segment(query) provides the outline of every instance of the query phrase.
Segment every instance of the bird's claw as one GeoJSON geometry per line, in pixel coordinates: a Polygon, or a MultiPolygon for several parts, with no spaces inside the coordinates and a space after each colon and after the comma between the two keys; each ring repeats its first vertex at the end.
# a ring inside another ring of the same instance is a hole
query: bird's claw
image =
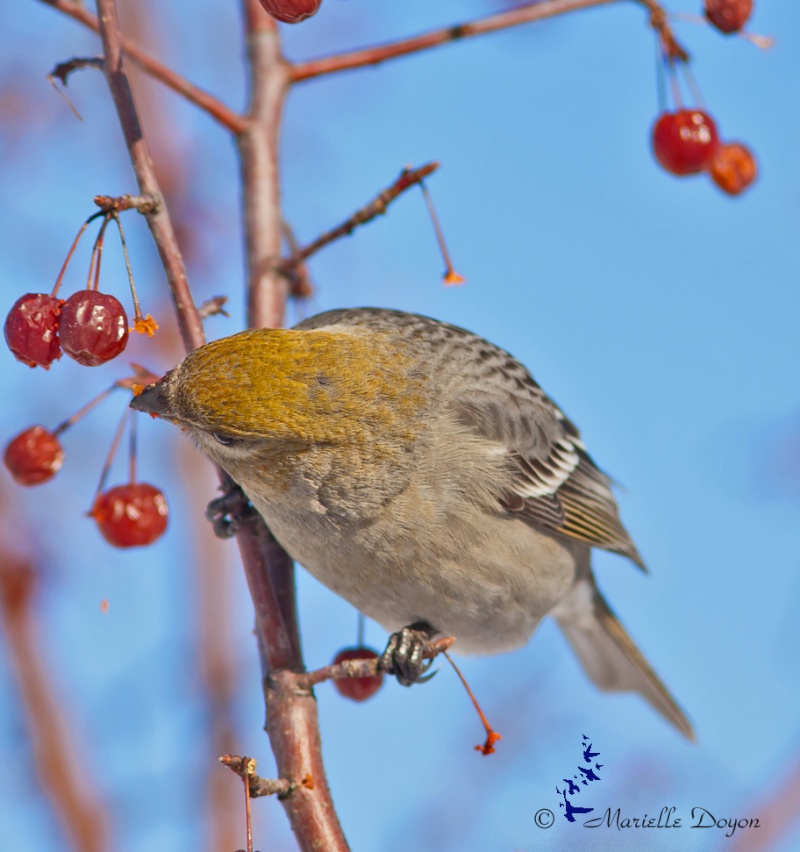
{"type": "Polygon", "coordinates": [[[224,492],[222,496],[211,501],[208,505],[205,515],[211,522],[216,536],[223,539],[234,537],[238,530],[258,514],[239,485],[229,478],[223,485],[224,492]]]}
{"type": "Polygon", "coordinates": [[[428,681],[434,676],[436,672],[427,673],[434,660],[424,660],[423,655],[431,639],[438,632],[425,622],[419,622],[403,628],[390,636],[387,646],[380,659],[379,670],[396,676],[398,682],[405,686],[428,681]]]}

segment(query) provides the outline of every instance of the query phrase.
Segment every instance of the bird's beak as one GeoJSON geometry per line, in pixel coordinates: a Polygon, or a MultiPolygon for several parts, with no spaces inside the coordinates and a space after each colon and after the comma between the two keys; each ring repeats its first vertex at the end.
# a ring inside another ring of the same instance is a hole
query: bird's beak
{"type": "Polygon", "coordinates": [[[149,413],[153,416],[171,418],[172,416],[171,408],[166,389],[166,382],[169,374],[157,382],[148,386],[132,399],[130,406],[132,409],[149,413]]]}

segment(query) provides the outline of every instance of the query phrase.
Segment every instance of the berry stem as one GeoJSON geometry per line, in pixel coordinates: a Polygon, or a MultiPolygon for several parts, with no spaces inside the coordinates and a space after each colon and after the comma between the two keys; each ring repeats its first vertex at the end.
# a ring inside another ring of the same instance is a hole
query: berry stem
{"type": "Polygon", "coordinates": [[[251,763],[252,771],[248,771],[247,775],[243,776],[243,784],[245,804],[246,832],[246,836],[247,852],[253,852],[252,822],[251,817],[250,779],[250,777],[255,774],[255,761],[251,763]]]}
{"type": "Polygon", "coordinates": [[[681,95],[680,88],[674,61],[669,55],[666,55],[668,77],[669,79],[674,105],[674,111],[680,111],[683,107],[683,100],[681,95]]]}
{"type": "Polygon", "coordinates": [[[475,746],[475,750],[479,751],[485,756],[495,752],[494,743],[503,738],[491,726],[481,708],[476,698],[463,675],[446,650],[442,652],[454,670],[468,694],[478,715],[486,731],[486,739],[484,744],[475,746]]]}
{"type": "Polygon", "coordinates": [[[115,455],[131,410],[132,409],[126,408],[117,427],[110,449],[103,468],[98,486],[93,503],[95,503],[105,487],[113,460],[115,455]]]}
{"type": "Polygon", "coordinates": [[[455,272],[445,241],[442,229],[431,198],[424,181],[420,180],[419,184],[432,222],[439,248],[446,266],[444,278],[447,283],[459,283],[464,280],[459,274],[455,272]]]}
{"type": "Polygon", "coordinates": [[[104,233],[109,221],[109,214],[105,214],[104,220],[99,231],[93,247],[90,263],[89,272],[86,289],[97,291],[99,286],[100,266],[104,237],[104,233]]]}
{"type": "Polygon", "coordinates": [[[361,648],[364,647],[365,619],[364,614],[359,611],[358,614],[357,639],[357,647],[361,648]]]}
{"type": "Polygon", "coordinates": [[[102,211],[90,215],[82,225],[73,241],[60,270],[53,288],[51,295],[56,296],[62,282],[63,277],[74,252],[82,235],[88,226],[92,221],[100,216],[104,215],[102,211]]]}
{"type": "Polygon", "coordinates": [[[701,110],[705,111],[705,107],[703,97],[696,78],[691,69],[688,63],[682,63],[682,69],[686,83],[691,93],[695,106],[701,110]]]}
{"type": "Polygon", "coordinates": [[[137,428],[138,418],[132,418],[129,431],[129,479],[131,484],[135,483],[136,479],[136,461],[137,455],[136,451],[137,445],[137,428]]]}
{"type": "Polygon", "coordinates": [[[69,417],[60,423],[53,431],[53,435],[58,436],[80,419],[92,409],[106,398],[115,389],[120,385],[116,383],[107,388],[69,417]]]}
{"type": "Polygon", "coordinates": [[[116,223],[119,232],[126,270],[133,301],[134,309],[134,320],[142,320],[142,315],[138,298],[134,283],[133,275],[125,238],[120,218],[116,212],[112,212],[110,215],[116,223]]]}
{"type": "Polygon", "coordinates": [[[669,111],[668,99],[667,92],[664,67],[666,59],[658,33],[654,29],[656,60],[656,75],[657,97],[659,108],[659,114],[669,111]]]}

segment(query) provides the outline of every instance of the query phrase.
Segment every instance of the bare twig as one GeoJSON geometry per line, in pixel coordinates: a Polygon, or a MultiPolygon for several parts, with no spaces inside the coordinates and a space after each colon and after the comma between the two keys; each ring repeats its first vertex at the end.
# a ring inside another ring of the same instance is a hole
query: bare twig
{"type": "Polygon", "coordinates": [[[298,781],[290,780],[285,778],[273,779],[260,778],[255,772],[256,764],[255,759],[244,756],[226,754],[219,758],[220,763],[226,766],[248,783],[249,789],[249,797],[254,798],[272,795],[286,797],[299,788],[314,789],[314,784],[311,776],[307,775],[298,781]]]}
{"type": "Polygon", "coordinates": [[[318,251],[341,237],[348,236],[358,227],[385,213],[388,205],[407,189],[416,185],[438,168],[439,164],[435,162],[414,169],[405,168],[391,185],[382,191],[371,201],[338,226],[323,234],[304,248],[298,249],[280,265],[284,274],[291,275],[293,269],[318,251]]]}
{"type": "MultiPolygon", "coordinates": [[[[313,294],[314,290],[307,264],[303,260],[292,264],[290,269],[284,267],[284,272],[289,279],[291,298],[302,299],[310,298],[313,294]]],[[[292,257],[300,251],[300,247],[293,230],[287,223],[283,222],[283,232],[292,257]]]]}
{"type": "Polygon", "coordinates": [[[73,71],[89,67],[99,70],[103,68],[103,57],[89,57],[87,58],[75,57],[70,60],[57,64],[48,76],[51,80],[54,78],[59,80],[66,87],[69,76],[73,71]]]}
{"type": "MultiPolygon", "coordinates": [[[[380,63],[470,37],[486,34],[584,9],[621,1],[617,0],[533,0],[510,9],[464,23],[454,25],[392,42],[294,64],[292,68],[291,82],[296,83],[324,75],[380,63]]],[[[663,40],[667,33],[671,44],[678,46],[669,29],[663,9],[655,0],[632,0],[648,9],[651,14],[651,24],[659,30],[663,40]]]]}
{"type": "Polygon", "coordinates": [[[215,296],[206,300],[198,307],[198,312],[202,320],[211,316],[218,315],[229,317],[229,313],[225,310],[224,306],[228,300],[228,296],[215,296]]]}
{"type": "MultiPolygon", "coordinates": [[[[220,124],[235,134],[245,129],[246,123],[244,118],[212,95],[191,83],[153,57],[129,39],[122,37],[120,43],[125,54],[148,74],[162,83],[204,111],[220,124]]],[[[99,19],[89,12],[84,5],[73,0],[39,0],[96,32],[100,31],[99,19]]]]}
{"type": "Polygon", "coordinates": [[[203,344],[204,338],[202,323],[191,295],[181,254],[172,224],[162,197],[148,144],[142,130],[123,62],[121,38],[119,34],[115,0],[98,0],[100,34],[103,42],[105,59],[105,74],[119,118],[141,195],[160,200],[151,211],[145,214],[170,285],[179,325],[185,346],[190,351],[203,344]]]}
{"type": "Polygon", "coordinates": [[[246,26],[247,51],[250,68],[251,100],[248,112],[248,127],[238,138],[241,166],[244,208],[243,212],[248,272],[248,322],[251,327],[277,327],[283,325],[288,293],[288,282],[278,271],[282,229],[278,159],[278,144],[282,109],[288,86],[289,69],[280,52],[279,37],[275,20],[266,13],[257,0],[243,0],[246,26]]]}
{"type": "MultiPolygon", "coordinates": [[[[310,688],[329,679],[375,677],[380,671],[380,657],[344,660],[307,673],[295,676],[297,687],[310,688]]],[[[429,643],[422,655],[422,659],[432,659],[441,654],[446,653],[455,642],[455,637],[443,637],[429,643]]]]}
{"type": "Polygon", "coordinates": [[[471,21],[435,30],[405,39],[295,64],[292,70],[292,84],[323,75],[376,64],[469,37],[485,34],[590,7],[610,3],[618,0],[550,0],[546,2],[535,0],[516,7],[471,21]]]}
{"type": "Polygon", "coordinates": [[[111,197],[103,195],[98,195],[93,198],[93,201],[100,209],[104,214],[116,213],[132,209],[134,209],[144,215],[155,212],[159,203],[158,197],[148,194],[138,196],[126,195],[115,197],[111,197]]]}

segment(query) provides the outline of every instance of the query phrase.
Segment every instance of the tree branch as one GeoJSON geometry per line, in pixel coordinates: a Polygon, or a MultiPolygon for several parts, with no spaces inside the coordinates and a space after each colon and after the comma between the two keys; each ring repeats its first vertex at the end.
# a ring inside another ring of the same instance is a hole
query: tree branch
{"type": "Polygon", "coordinates": [[[466,38],[485,34],[595,6],[607,4],[619,0],[535,0],[514,8],[468,22],[432,31],[408,38],[346,53],[337,54],[296,64],[292,68],[291,82],[296,83],[323,75],[380,63],[466,38]]]}
{"type": "Polygon", "coordinates": [[[248,128],[238,136],[243,194],[243,211],[248,272],[248,322],[251,327],[278,327],[283,325],[288,293],[287,281],[279,272],[282,227],[278,159],[278,147],[282,108],[288,88],[289,67],[281,55],[278,34],[274,19],[266,13],[256,0],[244,0],[247,31],[247,49],[250,68],[250,106],[247,114],[248,128]]]}
{"type": "MultiPolygon", "coordinates": [[[[373,677],[382,672],[379,658],[348,659],[296,676],[296,685],[309,689],[318,684],[331,679],[360,678],[373,677]]],[[[441,637],[436,640],[428,643],[422,654],[422,659],[433,659],[437,656],[449,650],[456,641],[456,637],[441,637]]]]}
{"type": "MultiPolygon", "coordinates": [[[[322,849],[343,852],[348,848],[334,808],[323,765],[316,702],[312,690],[297,687],[297,674],[303,671],[295,603],[294,567],[291,559],[275,541],[260,518],[236,534],[255,606],[266,703],[266,726],[280,778],[311,779],[308,784],[299,786],[281,800],[302,850],[322,849]]],[[[282,227],[278,164],[278,144],[282,107],[288,87],[288,66],[281,55],[277,25],[256,0],[243,0],[251,92],[247,129],[238,136],[240,156],[248,279],[248,324],[253,327],[282,325],[288,294],[288,281],[279,271],[282,227]]]]}
{"type": "Polygon", "coordinates": [[[204,343],[204,334],[202,323],[190,292],[181,254],[173,227],[158,183],[149,147],[142,131],[133,97],[123,64],[121,39],[119,34],[115,0],[98,0],[99,30],[103,43],[105,59],[104,71],[119,118],[131,162],[142,195],[158,199],[157,206],[145,215],[164,267],[174,302],[179,325],[186,350],[191,351],[204,343]]]}
{"type": "MultiPolygon", "coordinates": [[[[121,36],[120,41],[122,51],[145,72],[201,109],[221,125],[234,133],[239,133],[244,129],[246,122],[244,118],[211,94],[193,84],[153,57],[129,39],[121,36]]],[[[38,0],[61,12],[95,32],[100,32],[99,20],[82,5],[72,0],[38,0]]]]}
{"type": "MultiPolygon", "coordinates": [[[[481,35],[593,7],[621,1],[617,0],[533,0],[516,7],[491,15],[396,41],[292,65],[291,83],[296,83],[324,75],[380,63],[470,37],[481,35]]],[[[658,30],[664,43],[677,44],[666,21],[666,13],[656,0],[631,0],[651,11],[651,25],[658,30]]]]}

